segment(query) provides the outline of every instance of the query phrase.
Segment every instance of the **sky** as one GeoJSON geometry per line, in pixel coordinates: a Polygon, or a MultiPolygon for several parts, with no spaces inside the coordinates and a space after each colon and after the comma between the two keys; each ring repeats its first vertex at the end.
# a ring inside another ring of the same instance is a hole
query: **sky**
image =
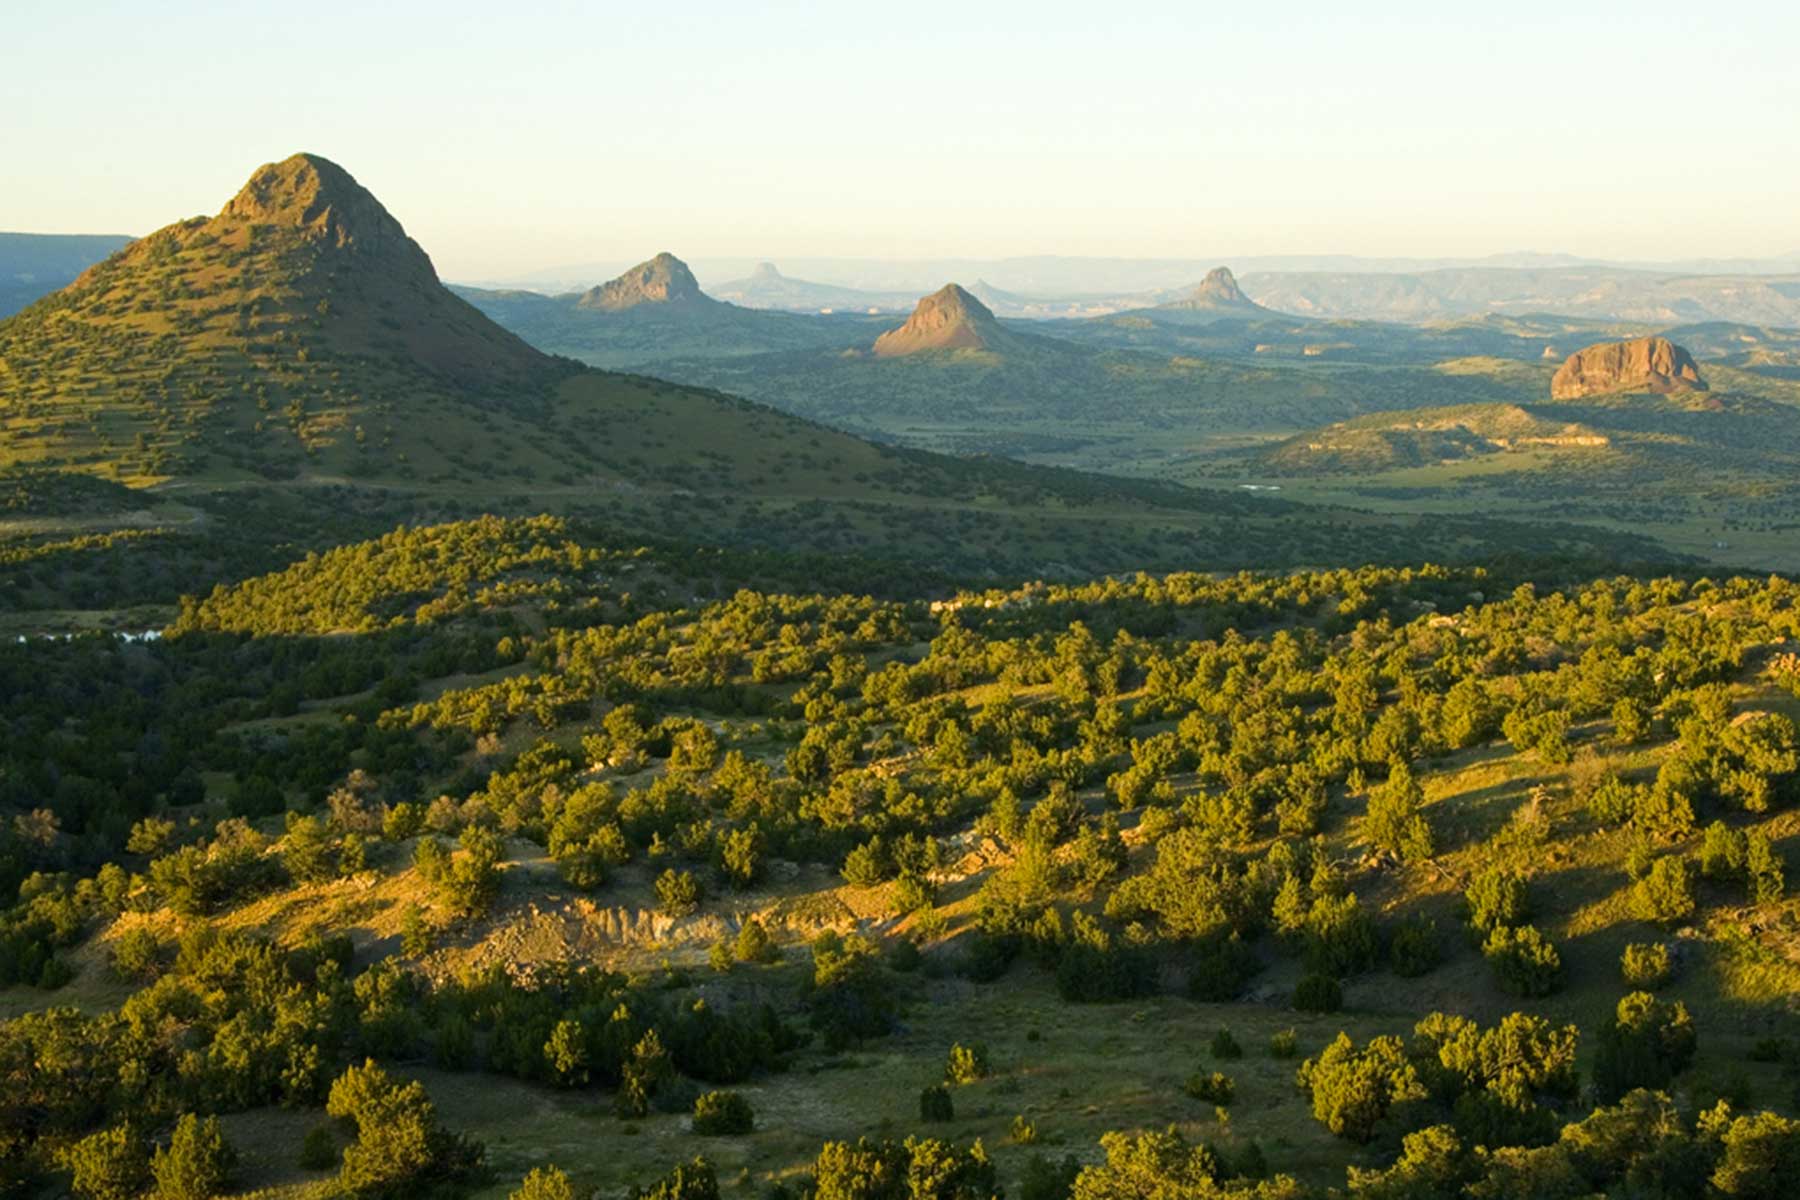
{"type": "Polygon", "coordinates": [[[1771,256],[1800,250],[1800,4],[1616,3],[1343,3],[948,3],[468,2],[269,5],[178,0],[6,0],[0,64],[0,230],[142,234],[182,217],[217,212],[258,164],[308,149],[342,164],[391,209],[449,278],[507,278],[572,261],[634,261],[666,248],[686,257],[998,257],[1027,254],[1169,257],[1334,253],[1437,258],[1532,250],[1621,259],[1771,256]]]}

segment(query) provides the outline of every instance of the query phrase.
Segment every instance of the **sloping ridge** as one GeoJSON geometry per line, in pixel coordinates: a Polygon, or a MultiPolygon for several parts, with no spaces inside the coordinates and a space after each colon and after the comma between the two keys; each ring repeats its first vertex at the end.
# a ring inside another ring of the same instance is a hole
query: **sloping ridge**
{"type": "Polygon", "coordinates": [[[997,350],[1007,342],[1008,337],[991,310],[972,294],[954,282],[921,299],[904,325],[880,335],[872,347],[877,357],[896,357],[922,353],[964,350],[997,350]]]}

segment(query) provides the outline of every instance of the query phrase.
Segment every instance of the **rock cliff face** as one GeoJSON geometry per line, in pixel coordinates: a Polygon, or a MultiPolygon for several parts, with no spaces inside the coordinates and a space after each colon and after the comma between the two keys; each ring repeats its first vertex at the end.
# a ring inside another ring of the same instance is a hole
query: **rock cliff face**
{"type": "Polygon", "coordinates": [[[421,274],[437,279],[424,253],[383,205],[344,169],[318,155],[303,153],[260,167],[220,213],[217,224],[273,225],[293,229],[341,250],[367,255],[380,255],[421,274]]]}
{"type": "Polygon", "coordinates": [[[634,267],[620,276],[585,293],[578,302],[580,307],[612,312],[623,311],[647,304],[663,304],[699,306],[717,303],[703,293],[689,267],[670,253],[664,252],[634,267]]]}
{"type": "Polygon", "coordinates": [[[922,299],[904,325],[881,335],[874,344],[873,351],[879,357],[894,357],[924,352],[965,349],[996,349],[1005,336],[996,317],[981,301],[957,284],[953,283],[922,299]]]}
{"type": "Polygon", "coordinates": [[[1569,400],[1604,394],[1638,392],[1668,393],[1709,390],[1694,360],[1686,350],[1662,337],[1649,337],[1630,341],[1598,344],[1576,352],[1565,361],[1552,380],[1552,399],[1569,400]]]}

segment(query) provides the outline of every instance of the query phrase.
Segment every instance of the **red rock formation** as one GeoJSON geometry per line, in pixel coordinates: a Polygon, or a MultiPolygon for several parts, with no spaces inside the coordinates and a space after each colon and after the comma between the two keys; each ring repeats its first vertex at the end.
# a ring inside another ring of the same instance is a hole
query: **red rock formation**
{"type": "Polygon", "coordinates": [[[1594,345],[1572,354],[1552,378],[1552,399],[1567,400],[1614,393],[1645,392],[1664,394],[1689,391],[1709,390],[1689,352],[1662,337],[1649,337],[1629,341],[1594,345]]]}

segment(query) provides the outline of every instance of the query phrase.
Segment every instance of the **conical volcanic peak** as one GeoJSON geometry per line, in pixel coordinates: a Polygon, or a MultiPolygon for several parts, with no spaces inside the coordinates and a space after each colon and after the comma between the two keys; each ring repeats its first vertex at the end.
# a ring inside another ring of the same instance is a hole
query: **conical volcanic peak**
{"type": "Polygon", "coordinates": [[[1228,304],[1250,304],[1250,300],[1241,290],[1232,272],[1228,267],[1220,266],[1211,270],[1191,295],[1191,299],[1228,304]]]}
{"type": "Polygon", "coordinates": [[[1250,299],[1241,289],[1229,268],[1221,266],[1210,271],[1199,285],[1184,299],[1161,306],[1166,309],[1210,314],[1223,318],[1235,316],[1252,317],[1270,315],[1270,311],[1250,299]]]}
{"type": "Polygon", "coordinates": [[[367,253],[398,252],[417,255],[429,265],[428,259],[379,201],[340,166],[320,156],[304,153],[260,167],[221,212],[219,220],[298,228],[337,247],[367,253]]]}
{"type": "Polygon", "coordinates": [[[1616,393],[1647,392],[1663,394],[1709,390],[1692,356],[1685,349],[1662,337],[1648,337],[1628,341],[1598,344],[1573,353],[1558,370],[1552,381],[1552,399],[1564,400],[1616,393]]]}
{"type": "Polygon", "coordinates": [[[104,440],[46,439],[30,448],[79,468],[102,463],[123,473],[159,477],[195,470],[294,473],[304,469],[378,471],[384,437],[392,444],[441,418],[447,404],[477,404],[493,414],[538,406],[574,365],[536,351],[442,287],[426,255],[378,201],[339,166],[304,153],[260,168],[215,217],[180,221],[133,243],[54,294],[0,324],[0,360],[32,383],[18,394],[73,430],[99,423],[139,448],[118,454],[104,440]]]}
{"type": "Polygon", "coordinates": [[[782,281],[784,277],[773,262],[760,262],[754,269],[749,279],[753,282],[763,282],[770,283],[782,281]]]}
{"type": "Polygon", "coordinates": [[[647,304],[698,305],[718,303],[703,293],[689,267],[674,255],[664,252],[647,261],[639,264],[618,277],[585,293],[578,303],[581,307],[613,312],[623,311],[647,304]]]}
{"type": "Polygon", "coordinates": [[[923,352],[966,349],[995,349],[1004,336],[995,315],[976,297],[954,282],[921,300],[904,325],[881,335],[874,344],[874,353],[885,358],[923,352]]]}

